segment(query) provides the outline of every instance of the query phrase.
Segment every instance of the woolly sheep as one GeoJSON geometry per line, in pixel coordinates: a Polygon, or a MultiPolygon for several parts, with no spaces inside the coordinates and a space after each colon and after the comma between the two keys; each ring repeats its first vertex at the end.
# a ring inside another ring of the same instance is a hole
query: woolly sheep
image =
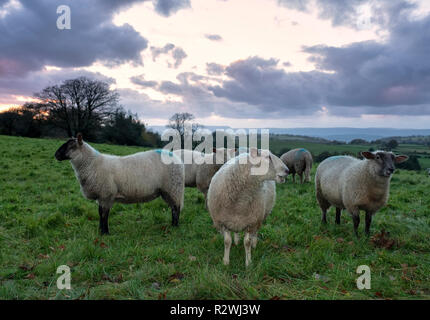
{"type": "Polygon", "coordinates": [[[257,241],[257,233],[261,225],[274,206],[276,193],[274,180],[279,183],[283,183],[288,172],[287,166],[277,157],[267,150],[260,151],[255,148],[251,148],[249,153],[244,153],[228,161],[213,177],[209,187],[207,201],[208,208],[215,228],[223,234],[225,248],[223,261],[225,265],[229,264],[230,249],[232,241],[231,236],[231,232],[238,232],[245,231],[244,244],[246,255],[245,263],[247,267],[251,262],[251,245],[255,248],[257,241]],[[259,166],[260,161],[268,165],[268,169],[266,173],[259,175],[252,174],[254,169],[259,166]],[[246,161],[246,163],[240,163],[241,159],[246,161]]]}
{"type": "Polygon", "coordinates": [[[192,163],[184,163],[185,171],[185,187],[197,187],[198,190],[203,193],[206,201],[210,182],[215,173],[222,167],[222,165],[235,156],[235,150],[233,149],[218,148],[213,150],[213,153],[206,154],[196,151],[184,149],[176,150],[173,153],[180,158],[184,162],[192,160],[192,163]],[[198,161],[199,157],[200,159],[200,164],[198,161]]]}
{"type": "Polygon", "coordinates": [[[395,163],[401,163],[407,160],[408,156],[400,155],[395,156],[392,152],[378,151],[373,152],[361,152],[361,155],[366,159],[362,160],[348,156],[338,156],[330,157],[325,160],[318,166],[315,177],[316,191],[316,197],[322,212],[322,222],[326,224],[326,214],[328,209],[332,206],[336,206],[336,224],[340,224],[340,218],[342,209],[346,209],[352,215],[355,233],[358,237],[358,228],[360,221],[359,213],[361,209],[366,212],[365,229],[366,234],[369,235],[372,216],[382,207],[386,205],[389,197],[389,189],[391,177],[395,169],[395,163]]]}
{"type": "Polygon", "coordinates": [[[183,207],[184,189],[184,166],[179,158],[170,153],[173,162],[168,165],[163,163],[161,159],[161,153],[166,151],[160,150],[142,152],[126,156],[114,156],[100,153],[82,140],[82,135],[78,134],[77,138],[71,138],[56,151],[55,158],[60,161],[65,160],[70,160],[76,176],[80,184],[83,195],[88,199],[97,201],[99,206],[100,223],[99,227],[102,234],[109,234],[108,221],[109,211],[115,202],[129,203],[148,202],[160,196],[170,206],[172,214],[172,225],[177,226],[179,221],[179,216],[183,207]]]}
{"type": "Polygon", "coordinates": [[[280,157],[283,162],[287,165],[290,170],[291,175],[292,173],[293,182],[295,182],[295,174],[297,173],[300,178],[300,183],[303,183],[303,172],[305,176],[305,181],[310,182],[311,180],[310,174],[312,167],[313,159],[311,154],[308,150],[301,148],[298,149],[294,149],[289,151],[285,153],[280,157]]]}

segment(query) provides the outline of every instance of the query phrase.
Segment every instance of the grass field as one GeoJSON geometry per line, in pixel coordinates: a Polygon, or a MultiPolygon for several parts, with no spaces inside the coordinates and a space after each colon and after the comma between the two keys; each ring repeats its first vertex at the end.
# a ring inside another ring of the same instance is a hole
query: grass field
{"type": "MultiPolygon", "coordinates": [[[[287,148],[289,149],[300,148],[306,148],[315,156],[320,154],[325,151],[342,154],[346,153],[356,155],[361,151],[365,151],[371,148],[378,151],[378,145],[359,145],[339,144],[341,145],[333,144],[324,144],[307,141],[294,140],[284,139],[287,138],[282,136],[280,137],[270,139],[270,145],[271,151],[278,154],[287,148]]],[[[395,153],[401,154],[405,153],[408,155],[416,155],[420,158],[418,160],[423,170],[430,167],[430,148],[424,145],[406,144],[400,144],[399,147],[394,150],[395,153]]]]}
{"type": "MultiPolygon", "coordinates": [[[[185,204],[178,229],[170,226],[171,218],[168,208],[160,199],[144,204],[127,205],[115,204],[110,217],[110,236],[99,236],[97,204],[83,198],[69,161],[57,162],[54,158],[54,152],[64,141],[0,136],[0,182],[0,299],[348,299],[429,299],[430,294],[430,180],[424,173],[397,171],[393,178],[389,205],[376,214],[372,226],[373,236],[385,230],[391,233],[378,242],[364,237],[364,224],[360,225],[361,239],[354,238],[351,217],[343,212],[341,226],[334,226],[334,212],[328,213],[329,223],[326,227],[320,225],[320,213],[315,200],[313,184],[300,185],[289,182],[277,186],[277,200],[275,208],[260,231],[257,249],[253,251],[253,264],[246,270],[244,263],[244,249],[242,244],[231,249],[231,266],[222,265],[223,240],[213,227],[208,213],[205,209],[203,196],[194,189],[186,189],[185,204]],[[358,290],[356,286],[356,268],[363,264],[371,267],[371,290],[358,290]],[[57,267],[65,264],[71,267],[71,290],[57,290],[57,267]]],[[[138,152],[141,148],[104,145],[94,145],[99,151],[122,155],[138,152]]]]}

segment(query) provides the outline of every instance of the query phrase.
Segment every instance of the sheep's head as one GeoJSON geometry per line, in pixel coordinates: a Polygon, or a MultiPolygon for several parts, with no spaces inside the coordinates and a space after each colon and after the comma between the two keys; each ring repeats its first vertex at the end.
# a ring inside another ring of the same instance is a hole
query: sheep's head
{"type": "Polygon", "coordinates": [[[395,170],[395,165],[403,162],[407,160],[409,156],[403,155],[395,155],[391,152],[381,151],[370,152],[366,151],[360,154],[366,159],[370,160],[374,165],[375,174],[376,174],[382,177],[391,177],[395,170]]]}
{"type": "Polygon", "coordinates": [[[78,133],[76,138],[72,138],[70,139],[66,142],[57,150],[55,154],[55,158],[59,161],[68,160],[72,159],[75,153],[78,152],[83,144],[82,134],[78,133]]]}
{"type": "Polygon", "coordinates": [[[250,148],[250,155],[251,163],[254,164],[258,163],[260,164],[257,168],[256,166],[252,168],[251,173],[252,174],[264,176],[264,180],[274,180],[278,183],[284,183],[285,179],[289,172],[288,167],[283,163],[281,159],[274,155],[268,150],[259,150],[255,148],[250,148]]]}

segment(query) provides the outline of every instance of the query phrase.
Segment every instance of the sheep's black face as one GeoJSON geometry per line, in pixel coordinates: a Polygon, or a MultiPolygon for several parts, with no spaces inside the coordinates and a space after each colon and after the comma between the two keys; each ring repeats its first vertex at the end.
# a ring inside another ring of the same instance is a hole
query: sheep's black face
{"type": "Polygon", "coordinates": [[[70,155],[71,151],[75,150],[77,147],[77,140],[73,138],[71,139],[70,139],[65,143],[56,151],[55,156],[55,157],[58,161],[69,160],[71,159],[69,155],[70,155]]]}
{"type": "Polygon", "coordinates": [[[395,169],[395,158],[394,154],[386,152],[379,152],[375,154],[375,156],[374,160],[379,164],[380,168],[379,175],[385,177],[389,177],[394,173],[395,169]]]}

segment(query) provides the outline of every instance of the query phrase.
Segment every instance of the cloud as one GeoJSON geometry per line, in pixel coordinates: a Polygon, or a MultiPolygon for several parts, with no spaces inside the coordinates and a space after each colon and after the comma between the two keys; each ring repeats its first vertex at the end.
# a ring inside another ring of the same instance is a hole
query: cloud
{"type": "Polygon", "coordinates": [[[181,9],[191,8],[190,0],[155,0],[153,1],[155,9],[159,14],[167,17],[174,13],[175,13],[181,9]]]}
{"type": "Polygon", "coordinates": [[[0,95],[2,104],[20,104],[25,101],[17,100],[17,96],[21,96],[26,97],[31,96],[35,93],[40,91],[48,86],[59,84],[65,80],[72,79],[83,76],[93,79],[104,81],[110,84],[116,83],[115,79],[103,75],[97,72],[93,72],[82,70],[77,70],[73,68],[66,68],[59,70],[43,70],[30,72],[21,78],[16,77],[12,78],[0,78],[0,95]]]}
{"type": "Polygon", "coordinates": [[[147,47],[147,40],[143,37],[128,24],[117,26],[112,23],[112,16],[116,11],[128,6],[134,1],[115,2],[111,1],[57,0],[42,0],[38,1],[20,0],[21,6],[11,9],[8,14],[0,18],[0,77],[24,76],[27,72],[40,70],[46,65],[68,68],[88,66],[97,61],[113,64],[119,64],[127,62],[141,63],[140,52],[147,47]],[[59,30],[56,25],[57,15],[56,10],[58,5],[68,5],[71,10],[71,30],[59,30]]]}
{"type": "Polygon", "coordinates": [[[205,37],[210,40],[213,41],[221,41],[222,39],[222,37],[220,35],[216,34],[205,34],[205,37]]]}
{"type": "Polygon", "coordinates": [[[357,42],[343,47],[333,47],[324,45],[305,47],[304,52],[310,54],[310,60],[316,65],[317,70],[306,72],[287,72],[279,68],[277,60],[254,57],[234,62],[227,67],[225,73],[229,78],[219,85],[209,88],[215,96],[260,107],[265,112],[292,114],[312,114],[326,107],[331,114],[346,116],[354,116],[362,114],[430,114],[430,45],[430,15],[420,20],[403,19],[392,26],[390,37],[387,42],[381,43],[374,41],[357,42]]]}
{"type": "Polygon", "coordinates": [[[225,68],[225,67],[219,64],[215,63],[206,63],[206,69],[208,74],[211,75],[220,75],[224,72],[225,68]]]}
{"type": "Polygon", "coordinates": [[[186,53],[182,48],[178,47],[171,43],[167,43],[164,47],[152,47],[150,48],[152,56],[153,61],[155,62],[160,55],[169,55],[174,59],[173,63],[169,62],[168,63],[168,67],[171,68],[177,68],[181,65],[183,60],[187,57],[186,53]]]}
{"type": "Polygon", "coordinates": [[[317,0],[313,1],[307,0],[278,0],[278,4],[282,6],[304,12],[308,12],[312,10],[312,5],[315,3],[319,17],[327,20],[331,20],[333,26],[348,26],[357,29],[374,25],[385,28],[394,23],[401,17],[410,13],[410,11],[417,8],[417,4],[406,0],[377,1],[373,0],[350,0],[346,1],[332,0],[317,0]]]}
{"type": "Polygon", "coordinates": [[[148,87],[152,88],[157,86],[159,84],[155,81],[149,81],[144,79],[144,75],[139,75],[141,76],[136,76],[130,77],[130,81],[133,83],[143,87],[148,87]]]}

